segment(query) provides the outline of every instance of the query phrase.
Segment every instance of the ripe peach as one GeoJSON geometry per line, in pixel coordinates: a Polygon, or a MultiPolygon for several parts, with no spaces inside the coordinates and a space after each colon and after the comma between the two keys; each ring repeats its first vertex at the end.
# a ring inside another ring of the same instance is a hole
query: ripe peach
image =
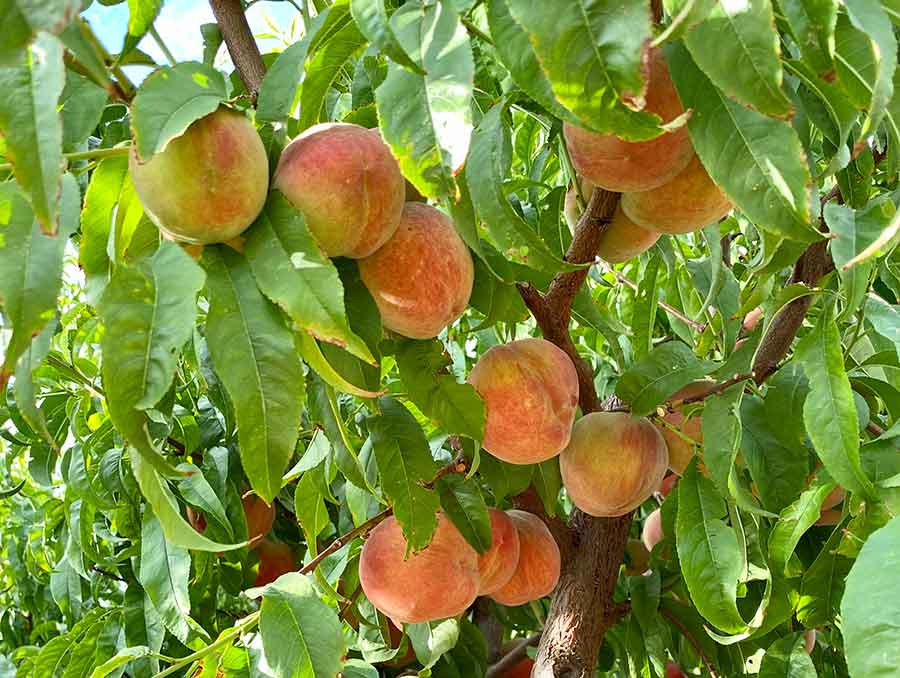
{"type": "MultiPolygon", "coordinates": [[[[632,222],[625,214],[620,205],[615,211],[611,222],[598,241],[597,255],[609,263],[621,263],[637,256],[654,245],[661,235],[657,232],[646,229],[632,222]]],[[[570,188],[565,197],[565,214],[568,225],[573,232],[580,214],[577,204],[574,189],[570,188]]],[[[593,189],[593,185],[583,180],[582,185],[587,185],[587,190],[583,190],[587,198],[593,189]]]]}
{"type": "Polygon", "coordinates": [[[824,511],[832,509],[842,503],[845,497],[845,488],[838,486],[828,494],[823,502],[821,509],[824,511]]]}
{"type": "MultiPolygon", "coordinates": [[[[611,191],[644,191],[664,184],[685,168],[694,154],[686,125],[644,142],[629,142],[612,135],[598,134],[565,122],[563,130],[570,156],[577,172],[595,184],[611,191]]],[[[683,114],[684,110],[670,77],[667,65],[660,49],[649,50],[646,101],[645,111],[658,115],[666,124],[683,114]]]]}
{"type": "Polygon", "coordinates": [[[592,412],[575,423],[569,445],[560,453],[560,467],[563,483],[572,501],[579,509],[593,516],[615,517],[630,512],[648,498],[659,486],[668,465],[668,455],[664,439],[656,428],[648,420],[620,412],[592,412]]]}
{"type": "Polygon", "coordinates": [[[644,227],[661,233],[678,234],[697,230],[724,217],[732,208],[732,203],[712,180],[696,155],[681,172],[665,184],[646,191],[624,193],[621,199],[621,206],[626,215],[634,222],[644,227]]]}
{"type": "Polygon", "coordinates": [[[829,509],[821,511],[820,518],[815,523],[816,526],[834,526],[841,522],[842,515],[842,511],[838,509],[829,509]]]}
{"type": "Polygon", "coordinates": [[[489,511],[492,531],[492,543],[490,548],[484,553],[480,555],[478,563],[480,578],[479,595],[490,595],[507,583],[513,575],[518,563],[520,548],[518,532],[511,518],[505,512],[491,507],[489,511]]]}
{"type": "Polygon", "coordinates": [[[364,592],[374,606],[392,619],[396,623],[418,623],[451,617],[464,612],[477,596],[479,581],[477,554],[452,523],[443,513],[439,513],[437,527],[430,544],[419,552],[407,555],[407,544],[398,521],[392,516],[380,523],[370,534],[362,551],[359,564],[359,577],[364,592]]]}
{"type": "Polygon", "coordinates": [[[643,526],[641,539],[647,550],[652,552],[653,548],[664,538],[662,523],[661,509],[657,508],[648,515],[643,526]]]}
{"type": "Polygon", "coordinates": [[[221,106],[218,110],[192,123],[182,135],[170,141],[164,150],[147,159],[139,158],[135,144],[130,152],[129,167],[136,192],[148,216],[161,230],[178,240],[198,244],[221,243],[236,237],[254,221],[264,206],[268,188],[268,159],[262,142],[251,121],[241,113],[221,106]]]}
{"type": "Polygon", "coordinates": [[[399,227],[394,234],[377,252],[359,261],[360,275],[380,310],[384,326],[401,335],[416,339],[432,338],[461,316],[468,303],[474,279],[474,265],[468,249],[455,229],[453,222],[442,212],[423,203],[409,202],[404,206],[399,227]]]}
{"type": "Polygon", "coordinates": [[[520,605],[543,597],[551,593],[556,586],[560,574],[561,558],[558,546],[546,525],[534,514],[518,510],[507,511],[518,532],[520,544],[520,555],[515,572],[509,581],[502,587],[494,592],[491,597],[499,603],[509,606],[520,605]]]}
{"type": "Polygon", "coordinates": [[[292,550],[289,545],[263,538],[257,548],[260,559],[257,576],[254,583],[255,586],[264,586],[274,581],[282,575],[297,570],[297,564],[292,550]]]}
{"type": "Polygon", "coordinates": [[[665,678],[687,678],[685,673],[681,669],[679,665],[673,662],[669,661],[666,666],[665,678]]]}
{"type": "Polygon", "coordinates": [[[640,539],[629,539],[625,548],[625,574],[631,576],[639,576],[645,573],[649,569],[650,553],[640,539]]]}
{"type": "MultiPolygon", "coordinates": [[[[667,497],[672,491],[677,483],[679,476],[673,473],[666,476],[661,483],[659,490],[663,497],[667,497]]],[[[669,449],[670,459],[670,466],[671,464],[671,449],[669,449]]]]}
{"type": "Polygon", "coordinates": [[[503,673],[501,678],[530,678],[534,665],[534,660],[527,656],[526,656],[507,671],[503,673]]]}
{"type": "Polygon", "coordinates": [[[762,307],[758,306],[747,313],[742,322],[742,328],[747,332],[753,332],[764,315],[764,311],[762,307]]]}
{"type": "MultiPolygon", "coordinates": [[[[684,438],[667,426],[657,424],[657,428],[665,440],[669,458],[669,468],[678,476],[682,475],[696,452],[694,444],[688,441],[685,437],[702,444],[703,440],[702,431],[702,418],[699,414],[685,417],[680,408],[675,411],[666,414],[663,418],[665,422],[678,429],[685,436],[684,438]]],[[[688,385],[675,393],[670,399],[674,401],[706,393],[710,385],[710,382],[701,380],[688,385]]]]}
{"type": "Polygon", "coordinates": [[[398,164],[377,131],[347,123],[323,123],[309,128],[293,140],[283,151],[274,178],[274,186],[283,192],[289,201],[303,213],[310,230],[328,256],[366,257],[372,254],[392,236],[398,227],[406,193],[405,183],[398,164]]]}
{"type": "Polygon", "coordinates": [[[546,340],[535,338],[528,338],[493,347],[483,354],[470,372],[468,379],[485,401],[486,421],[483,448],[496,457],[513,464],[539,463],[555,456],[568,444],[578,400],[578,380],[574,366],[565,352],[546,340]]]}

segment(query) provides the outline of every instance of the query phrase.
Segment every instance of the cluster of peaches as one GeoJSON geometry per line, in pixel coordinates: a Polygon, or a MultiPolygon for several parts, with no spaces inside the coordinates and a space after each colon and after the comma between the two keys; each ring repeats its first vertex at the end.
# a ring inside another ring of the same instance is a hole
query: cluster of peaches
{"type": "MultiPolygon", "coordinates": [[[[600,135],[567,123],[563,125],[566,144],[574,167],[581,177],[581,194],[588,198],[594,186],[623,194],[619,205],[599,245],[598,255],[609,263],[623,262],[650,248],[662,234],[682,234],[697,230],[724,217],[732,208],[731,202],[711,179],[694,150],[682,118],[685,112],[671,80],[662,50],[652,49],[648,54],[645,111],[658,115],[664,124],[682,125],[649,141],[629,142],[612,135],[600,135]]],[[[572,228],[578,219],[577,188],[573,186],[567,194],[565,209],[567,221],[572,228]]]]}
{"type": "MultiPolygon", "coordinates": [[[[294,139],[282,152],[272,183],[303,214],[307,226],[326,256],[356,258],[362,280],[376,301],[385,327],[403,336],[419,339],[435,337],[464,312],[471,294],[474,270],[470,252],[446,214],[421,202],[405,202],[406,186],[399,165],[377,131],[348,123],[316,124],[294,139]]],[[[223,107],[190,125],[186,131],[145,162],[132,145],[130,168],[135,188],[147,214],[165,236],[178,241],[202,245],[232,242],[257,219],[265,204],[269,185],[269,166],[265,148],[251,121],[240,113],[223,107]]]]}

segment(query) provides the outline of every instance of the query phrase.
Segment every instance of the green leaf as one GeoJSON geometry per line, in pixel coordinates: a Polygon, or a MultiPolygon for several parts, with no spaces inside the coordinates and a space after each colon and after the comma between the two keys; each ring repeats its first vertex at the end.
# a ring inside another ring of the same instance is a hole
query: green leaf
{"type": "Polygon", "coordinates": [[[167,542],[159,520],[151,511],[144,513],[141,534],[141,558],[138,579],[160,615],[167,629],[185,645],[195,634],[208,638],[204,630],[190,618],[190,600],[188,586],[191,564],[191,557],[187,550],[167,542]]]}
{"type": "Polygon", "coordinates": [[[768,647],[761,661],[758,678],[814,678],[818,675],[812,660],[805,650],[803,632],[798,632],[778,639],[768,647]]]}
{"type": "Polygon", "coordinates": [[[381,395],[384,391],[374,391],[358,386],[347,379],[334,367],[323,352],[321,347],[312,336],[302,332],[295,335],[297,348],[304,361],[323,379],[331,386],[340,391],[348,393],[364,398],[373,398],[381,395]]]}
{"type": "Polygon", "coordinates": [[[328,20],[329,13],[327,9],[312,20],[309,33],[283,51],[267,71],[260,87],[257,105],[257,119],[261,121],[280,122],[289,117],[299,101],[299,88],[306,75],[305,64],[310,44],[320,29],[328,20]]]}
{"type": "Polygon", "coordinates": [[[212,541],[193,529],[181,515],[178,503],[167,483],[158,473],[154,466],[139,455],[131,455],[132,470],[143,495],[159,520],[167,542],[174,546],[192,550],[219,552],[237,549],[247,545],[246,543],[224,544],[212,541]]]}
{"type": "Polygon", "coordinates": [[[620,99],[626,93],[632,96],[645,92],[641,71],[643,44],[651,38],[650,16],[644,3],[632,0],[623,3],[610,0],[574,0],[564,3],[536,3],[529,0],[505,0],[510,14],[526,33],[540,65],[558,101],[581,121],[581,126],[600,132],[610,132],[629,139],[649,139],[661,133],[658,116],[634,111],[621,104],[620,99]]]}
{"type": "Polygon", "coordinates": [[[577,268],[562,261],[539,236],[537,232],[517,213],[507,198],[507,190],[503,183],[509,175],[512,149],[509,130],[504,121],[505,104],[501,102],[488,111],[472,135],[472,142],[466,165],[466,178],[473,203],[486,229],[491,237],[507,256],[514,255],[519,259],[526,260],[529,266],[550,272],[577,268]]]}
{"type": "Polygon", "coordinates": [[[782,90],[783,74],[780,58],[779,35],[775,29],[773,11],[770,0],[750,0],[747,4],[737,5],[717,3],[704,21],[689,31],[685,37],[685,43],[695,62],[722,92],[755,110],[773,117],[786,118],[793,114],[791,102],[782,90]]]}
{"type": "Polygon", "coordinates": [[[823,212],[827,224],[834,237],[830,242],[830,250],[836,267],[843,272],[877,254],[880,248],[874,244],[881,242],[882,246],[887,245],[881,235],[893,227],[897,211],[893,202],[888,199],[877,199],[870,202],[864,209],[858,210],[831,202],[826,205],[823,212]]]}
{"type": "Polygon", "coordinates": [[[312,422],[322,425],[328,440],[331,444],[333,460],[335,464],[347,480],[361,489],[369,490],[354,444],[349,437],[333,391],[317,374],[311,373],[309,377],[308,399],[309,417],[312,422]]]}
{"type": "Polygon", "coordinates": [[[678,556],[685,582],[696,609],[713,625],[730,633],[742,633],[747,627],[738,610],[736,600],[738,580],[742,573],[742,559],[736,534],[722,519],[727,515],[726,505],[711,482],[698,472],[696,464],[692,462],[677,485],[678,509],[676,520],[676,539],[678,556]]]}
{"type": "Polygon", "coordinates": [[[647,416],[675,392],[695,380],[712,372],[716,367],[712,362],[699,360],[688,346],[679,342],[667,342],[656,348],[641,360],[636,362],[621,375],[616,386],[616,395],[630,405],[633,413],[637,416],[647,416]]]}
{"type": "Polygon", "coordinates": [[[153,654],[151,648],[142,645],[127,647],[119,650],[116,655],[95,668],[90,675],[90,678],[105,678],[116,671],[136,660],[153,654]]]}
{"type": "Polygon", "coordinates": [[[215,521],[223,528],[229,539],[234,539],[234,531],[227,516],[222,500],[207,480],[200,469],[193,464],[187,463],[178,464],[177,470],[186,475],[179,481],[179,492],[186,501],[202,511],[207,521],[215,521]]]}
{"type": "Polygon", "coordinates": [[[145,160],[164,149],[171,140],[183,134],[193,122],[215,111],[227,97],[225,80],[221,73],[198,62],[183,62],[174,67],[164,67],[154,72],[143,81],[132,103],[131,122],[138,155],[145,160]]]}
{"type": "Polygon", "coordinates": [[[261,291],[284,310],[294,323],[319,339],[342,346],[355,356],[373,364],[375,360],[365,343],[351,331],[347,321],[344,300],[344,290],[336,268],[321,251],[308,229],[302,214],[290,205],[280,192],[272,191],[264,210],[246,233],[245,254],[261,291]]]}
{"type": "Polygon", "coordinates": [[[258,290],[247,261],[229,248],[206,248],[203,259],[208,277],[209,310],[206,325],[208,345],[215,369],[235,409],[242,464],[252,487],[267,503],[271,503],[280,491],[282,476],[292,456],[297,439],[305,387],[301,363],[294,350],[293,338],[276,309],[258,290]]]}
{"type": "Polygon", "coordinates": [[[0,16],[0,66],[8,65],[14,61],[37,33],[42,31],[53,34],[59,34],[78,14],[82,8],[81,0],[12,0],[4,5],[3,12],[0,16]]]}
{"type": "Polygon", "coordinates": [[[830,312],[823,311],[820,315],[816,327],[800,341],[795,351],[795,358],[802,366],[810,385],[810,391],[804,404],[803,416],[808,434],[819,457],[834,480],[849,490],[873,498],[876,490],[861,468],[859,450],[859,427],[851,386],[844,366],[840,332],[830,312]]]}
{"type": "Polygon", "coordinates": [[[484,498],[475,480],[466,480],[459,474],[450,474],[440,479],[437,484],[441,507],[466,540],[480,555],[490,548],[492,541],[491,521],[484,498]]]}
{"type": "Polygon", "coordinates": [[[301,92],[299,129],[303,130],[322,120],[323,109],[329,89],[352,54],[365,44],[366,40],[350,15],[350,0],[337,0],[329,9],[329,21],[334,20],[335,25],[332,31],[318,33],[315,41],[307,56],[306,75],[301,92]]]}
{"type": "Polygon", "coordinates": [[[779,0],[778,5],[785,18],[805,60],[814,68],[817,74],[824,74],[833,68],[834,38],[838,12],[838,4],[836,0],[779,0]]]}
{"type": "Polygon", "coordinates": [[[682,46],[674,46],[668,51],[671,74],[685,107],[695,110],[688,123],[694,148],[712,179],[754,223],[779,235],[804,242],[811,242],[819,237],[810,224],[809,201],[810,175],[803,149],[796,133],[789,122],[774,120],[734,102],[714,87],[682,46]]]}
{"type": "Polygon", "coordinates": [[[528,488],[532,481],[535,465],[527,464],[510,464],[502,461],[488,454],[482,454],[478,470],[492,492],[497,503],[506,497],[513,496],[522,492],[528,488]]]}
{"type": "Polygon", "coordinates": [[[350,0],[350,9],[354,20],[359,28],[369,41],[375,45],[380,51],[400,65],[420,75],[425,75],[425,71],[411,59],[405,51],[394,33],[389,21],[385,7],[384,0],[350,0]]]}
{"type": "Polygon", "coordinates": [[[426,669],[435,665],[442,655],[448,652],[457,644],[459,637],[459,621],[455,619],[448,619],[442,621],[418,624],[408,624],[404,626],[412,644],[417,658],[426,669]]]}
{"type": "Polygon", "coordinates": [[[768,550],[772,567],[784,571],[787,567],[788,562],[802,536],[820,517],[822,504],[828,495],[836,486],[832,483],[818,483],[803,492],[797,500],[782,511],[774,528],[770,534],[768,542],[768,550]]]}
{"type": "Polygon", "coordinates": [[[68,151],[75,151],[88,137],[94,130],[100,120],[108,99],[108,92],[88,78],[82,76],[72,71],[68,71],[66,75],[66,82],[59,101],[62,111],[63,135],[63,150],[68,151]]]}
{"type": "Polygon", "coordinates": [[[658,45],[666,41],[674,40],[682,35],[688,30],[702,21],[713,9],[717,5],[716,0],[663,0],[663,6],[667,14],[672,17],[670,22],[663,32],[655,38],[653,44],[658,45]]]}
{"type": "Polygon", "coordinates": [[[575,124],[579,120],[557,100],[550,81],[541,69],[538,58],[526,32],[511,16],[507,0],[491,0],[488,4],[488,17],[490,32],[501,60],[508,70],[518,86],[554,116],[575,124]]]}
{"type": "Polygon", "coordinates": [[[900,346],[900,306],[889,304],[880,297],[870,292],[866,298],[865,308],[866,318],[872,325],[876,332],[890,341],[896,346],[900,346]]]}
{"type": "Polygon", "coordinates": [[[397,343],[396,358],[401,380],[408,392],[409,397],[424,414],[435,420],[445,432],[462,434],[480,442],[483,438],[485,422],[485,404],[471,385],[458,383],[450,372],[451,360],[445,353],[444,347],[439,340],[423,341],[403,340],[397,343]]]}
{"type": "Polygon", "coordinates": [[[737,454],[741,447],[742,432],[741,415],[741,405],[745,384],[739,383],[719,394],[707,398],[703,403],[702,426],[703,448],[703,461],[708,470],[710,478],[722,496],[730,495],[729,480],[737,454]]]}
{"type": "Polygon", "coordinates": [[[328,525],[330,520],[324,500],[318,488],[316,479],[312,473],[305,473],[297,484],[294,496],[294,508],[296,517],[303,531],[308,544],[313,545],[317,537],[328,525]]]}
{"type": "Polygon", "coordinates": [[[3,311],[4,329],[11,330],[0,369],[0,388],[14,370],[18,359],[31,346],[32,340],[55,314],[58,295],[60,291],[64,252],[69,236],[76,230],[80,197],[76,180],[70,175],[66,175],[63,185],[60,230],[53,236],[45,234],[36,220],[32,208],[19,188],[11,182],[0,183],[0,307],[3,311]]]}
{"type": "Polygon", "coordinates": [[[408,410],[392,397],[381,397],[378,402],[382,414],[368,418],[368,426],[382,484],[383,492],[394,510],[394,515],[400,524],[409,549],[415,552],[420,550],[429,544],[437,523],[436,515],[439,505],[438,495],[421,484],[432,481],[437,469],[422,429],[408,410]]]}
{"type": "Polygon", "coordinates": [[[45,233],[56,234],[59,225],[61,184],[63,169],[62,146],[62,124],[57,104],[64,85],[65,73],[62,44],[56,38],[43,34],[8,67],[0,67],[0,90],[6,94],[0,98],[0,133],[6,144],[5,154],[13,166],[16,179],[28,195],[37,219],[45,233]]]}
{"type": "Polygon", "coordinates": [[[162,8],[163,0],[128,0],[129,13],[128,34],[125,39],[125,45],[119,58],[131,50],[149,30],[162,8]]]}
{"type": "Polygon", "coordinates": [[[846,586],[841,606],[841,627],[850,675],[871,678],[887,677],[895,674],[900,660],[900,590],[895,574],[900,563],[900,519],[894,518],[888,524],[871,535],[864,545],[846,580],[846,586]]]}
{"type": "Polygon", "coordinates": [[[551,517],[555,517],[557,513],[557,504],[562,482],[558,457],[554,457],[533,466],[532,485],[542,501],[546,513],[551,517]]]}
{"type": "Polygon", "coordinates": [[[660,256],[654,252],[641,275],[638,285],[632,318],[632,328],[634,332],[633,343],[635,361],[639,361],[645,358],[652,349],[653,333],[658,305],[658,272],[662,262],[660,256]]]}
{"type": "Polygon", "coordinates": [[[414,73],[401,66],[389,64],[387,77],[376,91],[376,103],[382,135],[399,161],[403,174],[424,196],[442,198],[455,194],[453,174],[465,160],[472,128],[471,100],[474,76],[474,63],[468,36],[457,15],[443,3],[434,3],[427,6],[411,1],[396,11],[389,22],[404,50],[426,71],[427,75],[414,73]]]}
{"type": "Polygon", "coordinates": [[[315,676],[334,676],[340,671],[343,657],[347,650],[337,614],[321,600],[309,578],[298,573],[290,573],[264,588],[259,625],[266,660],[278,678],[311,678],[315,676]]]}
{"type": "Polygon", "coordinates": [[[812,564],[803,575],[796,615],[799,621],[809,628],[823,625],[832,621],[838,610],[844,591],[844,581],[853,563],[851,559],[838,554],[837,548],[843,537],[843,522],[836,527],[812,564]]]}

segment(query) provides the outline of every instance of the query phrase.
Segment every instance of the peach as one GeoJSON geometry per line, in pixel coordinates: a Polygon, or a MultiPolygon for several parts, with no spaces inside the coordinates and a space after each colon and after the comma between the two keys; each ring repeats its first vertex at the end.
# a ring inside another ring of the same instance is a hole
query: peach
{"type": "MultiPolygon", "coordinates": [[[[665,497],[669,495],[675,487],[679,478],[677,474],[672,473],[666,476],[660,484],[659,492],[665,497]]],[[[670,459],[670,466],[671,464],[671,449],[669,449],[670,459]]]]}
{"type": "Polygon", "coordinates": [[[490,595],[507,583],[513,575],[518,563],[520,548],[518,532],[511,518],[505,512],[491,507],[489,511],[492,533],[492,543],[490,548],[484,553],[480,555],[478,563],[480,578],[479,595],[490,595]]]}
{"type": "Polygon", "coordinates": [[[832,509],[842,503],[845,497],[845,491],[843,487],[838,486],[828,494],[822,504],[821,510],[824,511],[832,509]]]}
{"type": "Polygon", "coordinates": [[[625,574],[631,576],[639,576],[645,573],[649,569],[650,553],[640,539],[629,539],[626,544],[625,551],[625,574]]]}
{"type": "Polygon", "coordinates": [[[507,671],[503,673],[501,678],[530,678],[534,665],[534,660],[527,656],[526,656],[514,665],[507,671]]]}
{"type": "Polygon", "coordinates": [[[729,213],[733,204],[712,180],[696,155],[681,172],[665,184],[649,190],[623,194],[620,205],[627,216],[635,223],[660,233],[679,234],[694,231],[717,221],[729,213]]]}
{"type": "MultiPolygon", "coordinates": [[[[637,256],[654,245],[660,236],[658,232],[643,228],[630,220],[625,214],[621,206],[617,206],[611,222],[599,239],[597,250],[598,256],[610,263],[619,263],[627,261],[637,256]]],[[[568,225],[573,232],[580,214],[575,196],[574,189],[570,188],[565,197],[565,214],[568,225]]],[[[593,185],[583,180],[582,185],[587,185],[587,190],[583,189],[584,196],[589,198],[593,185]]]]}
{"type": "Polygon", "coordinates": [[[518,510],[511,510],[506,512],[513,522],[519,535],[520,554],[515,572],[507,583],[491,595],[494,600],[506,606],[516,606],[538,599],[550,594],[556,586],[560,575],[561,558],[558,546],[546,525],[534,514],[518,510]]]}
{"type": "MultiPolygon", "coordinates": [[[[664,184],[685,168],[694,154],[686,125],[647,141],[629,142],[612,135],[599,134],[564,122],[563,130],[568,150],[576,171],[594,184],[611,191],[645,191],[664,184]]],[[[660,49],[650,49],[648,57],[647,72],[646,111],[657,115],[667,124],[685,112],[671,80],[665,59],[660,49]]]]}
{"type": "Polygon", "coordinates": [[[556,455],[568,444],[578,401],[578,382],[576,370],[565,352],[544,339],[528,338],[492,347],[482,355],[469,374],[468,381],[478,392],[485,402],[486,420],[483,448],[498,458],[513,464],[539,463],[556,455]]]}
{"type": "Polygon", "coordinates": [[[268,161],[264,146],[251,121],[242,113],[221,106],[218,110],[192,123],[182,135],[174,139],[160,152],[147,159],[138,157],[136,144],[132,146],[129,161],[130,171],[136,192],[148,216],[163,232],[178,240],[196,244],[222,243],[235,237],[253,223],[265,204],[268,188],[268,161]]]}
{"type": "Polygon", "coordinates": [[[814,649],[816,644],[816,639],[817,633],[815,629],[809,629],[804,634],[804,652],[808,655],[810,655],[814,649]]]}
{"type": "Polygon", "coordinates": [[[464,612],[477,596],[479,584],[478,555],[443,512],[437,515],[437,526],[430,544],[419,552],[407,555],[407,544],[398,521],[392,516],[380,523],[370,534],[360,556],[359,575],[362,588],[370,602],[379,610],[391,618],[394,623],[418,623],[451,617],[464,612]]]}
{"type": "Polygon", "coordinates": [[[665,674],[665,678],[687,678],[685,673],[684,673],[679,665],[673,662],[669,661],[666,666],[665,674]]]}
{"type": "MultiPolygon", "coordinates": [[[[657,425],[657,428],[662,435],[666,443],[669,459],[669,468],[680,477],[696,453],[695,445],[687,439],[695,441],[698,445],[703,443],[702,428],[702,418],[698,415],[685,417],[680,408],[675,411],[667,413],[663,418],[666,423],[677,429],[684,437],[675,432],[669,426],[657,425]]],[[[700,380],[688,385],[675,393],[670,399],[674,401],[699,395],[705,392],[709,389],[711,382],[700,380]]]]}
{"type": "Polygon", "coordinates": [[[648,551],[652,552],[653,548],[664,538],[662,523],[661,509],[657,508],[649,514],[645,520],[642,530],[641,540],[648,551]]]}
{"type": "Polygon", "coordinates": [[[668,465],[668,455],[664,439],[654,425],[644,418],[638,418],[622,412],[593,412],[583,417],[575,423],[569,444],[560,454],[560,467],[563,483],[573,503],[584,512],[597,517],[612,517],[624,515],[643,503],[659,486],[668,465]]]}
{"type": "Polygon", "coordinates": [[[842,511],[838,509],[829,509],[821,511],[820,518],[815,523],[816,526],[833,526],[839,524],[842,518],[842,511]]]}
{"type": "Polygon", "coordinates": [[[405,199],[406,187],[398,163],[377,131],[347,123],[323,123],[309,128],[289,143],[280,156],[273,183],[304,216],[309,228],[327,255],[359,258],[371,255],[393,235],[399,225],[405,199]]]}
{"type": "Polygon", "coordinates": [[[742,322],[742,328],[747,332],[753,332],[764,315],[764,311],[762,307],[758,306],[747,313],[742,322]]]}
{"type": "Polygon", "coordinates": [[[259,544],[257,550],[260,562],[254,586],[264,586],[276,580],[281,576],[297,569],[297,564],[292,550],[289,545],[263,538],[259,544]]]}
{"type": "Polygon", "coordinates": [[[394,234],[377,252],[359,261],[360,275],[380,310],[384,327],[401,335],[415,339],[433,338],[462,315],[468,303],[474,279],[474,265],[468,249],[457,232],[453,223],[444,213],[423,203],[411,202],[404,206],[399,227],[394,234]]]}

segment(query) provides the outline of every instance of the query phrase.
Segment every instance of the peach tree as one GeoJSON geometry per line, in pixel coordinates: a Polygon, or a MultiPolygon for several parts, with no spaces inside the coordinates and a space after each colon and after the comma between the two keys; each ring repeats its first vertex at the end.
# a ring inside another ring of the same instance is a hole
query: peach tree
{"type": "Polygon", "coordinates": [[[209,0],[216,23],[185,27],[203,60],[178,61],[155,26],[163,0],[127,0],[128,22],[112,46],[97,37],[107,9],[85,0],[3,0],[0,23],[0,677],[271,678],[689,676],[894,677],[900,664],[900,274],[898,194],[900,91],[895,91],[900,7],[895,0],[287,0],[297,13],[283,48],[262,54],[241,0],[209,0]],[[152,40],[166,59],[158,64],[146,51],[152,40]]]}

